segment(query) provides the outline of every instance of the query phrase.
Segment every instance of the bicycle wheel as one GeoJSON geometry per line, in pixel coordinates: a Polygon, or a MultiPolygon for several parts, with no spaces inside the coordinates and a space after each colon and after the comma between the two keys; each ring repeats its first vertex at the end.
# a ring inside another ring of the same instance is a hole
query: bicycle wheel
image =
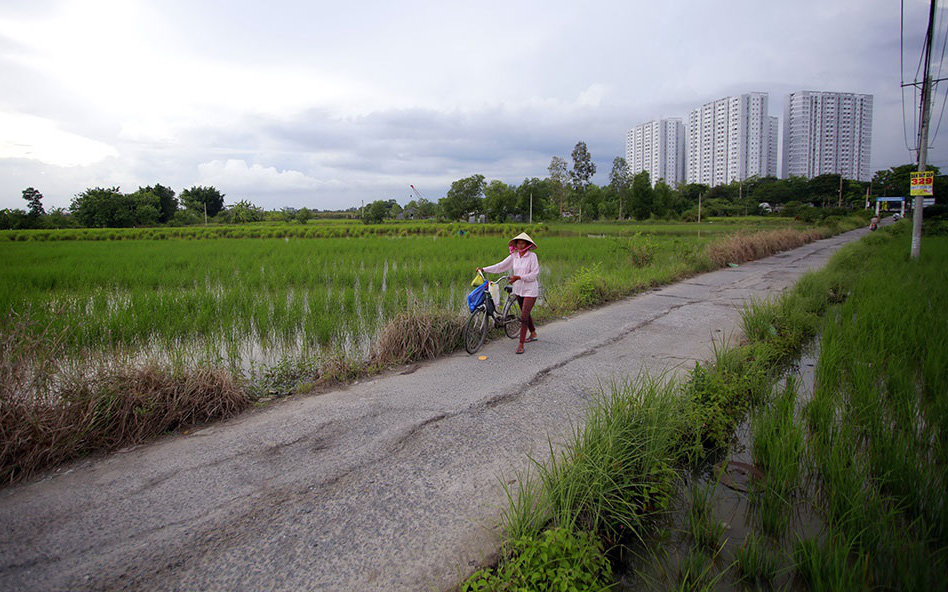
{"type": "Polygon", "coordinates": [[[472,312],[464,330],[464,341],[466,351],[470,354],[476,353],[482,345],[485,339],[488,328],[488,321],[486,307],[482,305],[478,307],[472,312]]]}
{"type": "Polygon", "coordinates": [[[519,303],[515,296],[508,296],[503,309],[502,318],[506,335],[512,339],[520,337],[521,326],[520,311],[519,303]]]}

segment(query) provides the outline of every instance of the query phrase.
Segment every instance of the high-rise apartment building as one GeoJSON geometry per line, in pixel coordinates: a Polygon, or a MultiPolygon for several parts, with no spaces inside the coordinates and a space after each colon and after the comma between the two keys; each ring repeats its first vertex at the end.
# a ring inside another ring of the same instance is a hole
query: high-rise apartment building
{"type": "Polygon", "coordinates": [[[873,95],[810,91],[798,91],[788,95],[785,102],[782,177],[795,176],[810,178],[825,174],[841,174],[844,178],[866,181],[871,180],[870,161],[873,95]]]}
{"type": "Polygon", "coordinates": [[[672,118],[652,121],[638,125],[627,132],[626,145],[626,159],[631,175],[647,170],[653,187],[658,180],[662,179],[673,188],[684,181],[685,152],[684,147],[684,127],[680,118],[672,118]]]}
{"type": "Polygon", "coordinates": [[[686,132],[686,179],[688,183],[699,183],[715,186],[750,177],[777,176],[777,141],[778,127],[777,118],[768,115],[768,93],[755,92],[733,97],[728,97],[707,103],[689,114],[686,132]]]}

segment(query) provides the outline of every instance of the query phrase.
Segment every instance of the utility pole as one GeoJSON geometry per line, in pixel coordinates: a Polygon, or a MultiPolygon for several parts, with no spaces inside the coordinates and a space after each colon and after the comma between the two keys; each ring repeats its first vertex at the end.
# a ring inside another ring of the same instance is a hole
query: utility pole
{"type": "MultiPolygon", "coordinates": [[[[931,0],[929,19],[924,52],[924,61],[925,65],[921,96],[919,137],[918,142],[918,172],[923,172],[927,170],[928,135],[929,129],[931,94],[931,51],[933,40],[934,23],[936,12],[936,0],[931,0]]],[[[923,196],[918,195],[914,197],[913,228],[911,246],[911,258],[916,260],[920,259],[920,245],[921,241],[924,200],[923,196]]]]}
{"type": "Polygon", "coordinates": [[[530,200],[529,219],[529,223],[532,224],[533,210],[532,190],[530,193],[530,200]]]}
{"type": "Polygon", "coordinates": [[[843,178],[842,174],[840,174],[840,178],[838,196],[838,207],[841,208],[843,204],[843,200],[842,196],[843,190],[843,178]]]}

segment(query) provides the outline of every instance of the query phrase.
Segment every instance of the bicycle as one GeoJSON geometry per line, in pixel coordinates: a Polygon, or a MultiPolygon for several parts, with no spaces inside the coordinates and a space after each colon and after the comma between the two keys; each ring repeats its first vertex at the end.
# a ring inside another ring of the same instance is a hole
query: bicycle
{"type": "Polygon", "coordinates": [[[495,327],[503,326],[506,335],[511,339],[518,338],[520,334],[521,322],[519,311],[519,303],[516,297],[512,295],[512,287],[509,283],[509,276],[503,275],[496,281],[489,280],[479,273],[488,283],[488,288],[485,292],[484,301],[473,310],[464,330],[464,341],[466,351],[470,354],[477,353],[483,344],[491,324],[495,327]],[[494,302],[494,298],[490,290],[491,285],[499,285],[504,282],[508,283],[503,286],[503,291],[498,293],[501,301],[499,307],[494,302]]]}

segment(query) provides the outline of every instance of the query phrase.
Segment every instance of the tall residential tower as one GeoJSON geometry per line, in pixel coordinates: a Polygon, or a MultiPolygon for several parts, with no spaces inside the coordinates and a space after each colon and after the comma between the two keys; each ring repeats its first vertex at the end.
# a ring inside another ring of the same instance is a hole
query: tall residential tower
{"type": "Polygon", "coordinates": [[[690,113],[686,133],[686,178],[688,183],[699,183],[715,186],[750,177],[777,176],[777,141],[778,127],[777,118],[768,115],[768,93],[755,92],[733,97],[727,97],[706,104],[690,113]]]}
{"type": "Polygon", "coordinates": [[[685,181],[684,168],[685,164],[684,153],[684,128],[680,118],[671,118],[652,121],[641,124],[628,131],[626,141],[626,159],[629,171],[633,175],[645,170],[649,173],[650,180],[653,186],[660,178],[673,188],[685,181]]]}
{"type": "Polygon", "coordinates": [[[871,181],[870,164],[873,95],[810,91],[798,91],[788,95],[785,102],[782,177],[795,176],[810,178],[825,174],[840,174],[845,178],[863,181],[871,181]]]}

